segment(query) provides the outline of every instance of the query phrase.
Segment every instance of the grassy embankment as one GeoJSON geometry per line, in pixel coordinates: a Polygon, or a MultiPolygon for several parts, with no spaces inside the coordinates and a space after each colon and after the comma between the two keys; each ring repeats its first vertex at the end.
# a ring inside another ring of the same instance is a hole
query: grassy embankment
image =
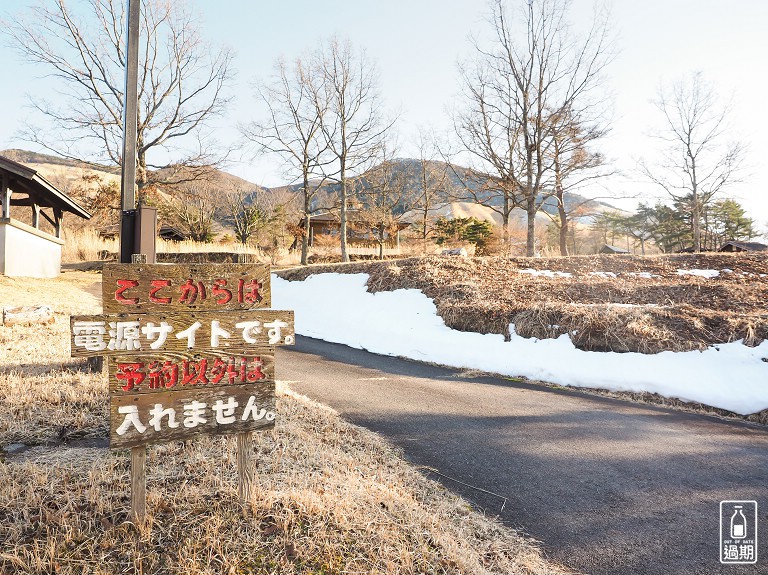
{"type": "MultiPolygon", "coordinates": [[[[768,254],[682,254],[645,257],[607,255],[545,258],[469,258],[436,256],[385,262],[319,265],[293,268],[276,272],[283,278],[296,281],[318,273],[369,273],[368,290],[374,292],[410,288],[419,289],[434,301],[438,313],[449,327],[457,330],[508,335],[510,323],[522,337],[555,338],[567,334],[577,348],[590,351],[656,353],[664,351],[701,350],[713,345],[740,340],[746,345],[756,346],[768,338],[768,314],[764,305],[768,298],[768,254]]],[[[589,390],[595,393],[723,416],[740,417],[733,413],[703,405],[686,403],[649,393],[613,393],[602,390],[589,390]]],[[[744,418],[751,421],[768,425],[768,410],[744,418]]]]}

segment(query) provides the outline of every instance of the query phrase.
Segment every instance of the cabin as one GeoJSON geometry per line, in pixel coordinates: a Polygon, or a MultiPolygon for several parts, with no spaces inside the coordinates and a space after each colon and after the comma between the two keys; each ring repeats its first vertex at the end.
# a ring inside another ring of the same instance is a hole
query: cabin
{"type": "Polygon", "coordinates": [[[602,248],[599,251],[600,254],[629,254],[629,251],[612,245],[604,244],[602,248]]]}
{"type": "Polygon", "coordinates": [[[65,212],[89,220],[92,215],[71,198],[59,190],[33,169],[0,155],[0,202],[2,209],[0,220],[0,274],[17,277],[53,278],[59,276],[61,265],[62,241],[62,225],[65,212]]]}
{"type": "MultiPolygon", "coordinates": [[[[308,245],[313,247],[316,236],[325,236],[338,237],[340,233],[340,219],[334,212],[326,211],[311,216],[308,237],[308,245]]],[[[375,242],[373,230],[356,215],[358,210],[349,210],[347,218],[347,237],[349,245],[368,246],[375,242]]],[[[401,221],[397,223],[398,228],[397,233],[392,236],[386,235],[385,245],[389,247],[399,247],[400,241],[400,232],[410,226],[410,222],[401,221]]],[[[302,218],[297,225],[302,230],[306,229],[306,218],[302,218]]],[[[298,239],[292,247],[297,247],[298,239]]]]}
{"type": "Polygon", "coordinates": [[[768,251],[768,245],[757,242],[750,242],[728,241],[721,246],[719,250],[721,252],[761,252],[768,251]]]}

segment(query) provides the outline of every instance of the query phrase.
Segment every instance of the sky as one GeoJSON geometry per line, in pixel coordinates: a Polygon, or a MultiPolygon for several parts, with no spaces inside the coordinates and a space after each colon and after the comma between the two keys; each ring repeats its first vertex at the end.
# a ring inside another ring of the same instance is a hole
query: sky
{"type": "MultiPolygon", "coordinates": [[[[483,38],[488,7],[484,0],[292,0],[280,2],[257,0],[188,0],[199,15],[202,32],[212,45],[229,45],[235,52],[236,78],[231,87],[234,99],[225,116],[217,120],[215,136],[225,144],[238,143],[237,124],[256,119],[264,112],[253,97],[252,82],[268,77],[278,56],[289,60],[314,49],[323,39],[335,34],[347,38],[376,63],[387,112],[398,115],[398,138],[403,157],[413,153],[415,136],[422,126],[450,135],[449,109],[458,104],[458,62],[471,55],[470,34],[483,38]]],[[[652,162],[659,145],[651,136],[661,125],[661,117],[652,103],[659,87],[699,70],[731,107],[729,136],[743,143],[748,150],[740,180],[726,194],[739,200],[759,223],[761,231],[768,229],[768,194],[762,193],[768,172],[764,160],[768,155],[768,117],[762,112],[768,87],[766,59],[768,55],[768,2],[759,0],[614,0],[610,5],[617,52],[606,73],[606,88],[612,96],[612,129],[601,148],[623,174],[587,192],[593,195],[633,195],[651,201],[660,194],[637,171],[637,161],[643,157],[652,162]]],[[[0,44],[0,60],[7,78],[0,99],[7,116],[0,126],[0,147],[33,148],[16,137],[26,114],[26,93],[50,92],[51,78],[43,78],[44,70],[25,64],[9,46],[0,44]]],[[[276,159],[233,155],[227,170],[268,187],[286,182],[276,159]]],[[[573,0],[571,14],[577,27],[589,21],[594,8],[593,0],[573,0]]],[[[0,11],[4,17],[24,10],[28,0],[5,0],[0,11]]],[[[637,200],[611,202],[630,210],[637,200]]]]}

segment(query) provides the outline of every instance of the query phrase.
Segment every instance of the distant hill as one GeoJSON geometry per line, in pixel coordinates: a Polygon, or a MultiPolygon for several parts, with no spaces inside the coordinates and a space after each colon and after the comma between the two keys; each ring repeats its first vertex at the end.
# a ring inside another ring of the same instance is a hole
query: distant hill
{"type": "Polygon", "coordinates": [[[4,156],[14,161],[32,166],[37,165],[44,165],[59,166],[71,168],[89,169],[106,173],[119,174],[120,172],[119,168],[100,165],[72,159],[64,158],[36,152],[18,149],[9,149],[0,151],[0,155],[4,156]]]}
{"type": "MultiPolygon", "coordinates": [[[[34,169],[55,186],[64,192],[79,196],[84,189],[86,195],[93,197],[98,181],[88,181],[89,176],[97,176],[102,182],[119,184],[121,175],[120,168],[115,166],[106,166],[19,149],[0,150],[1,155],[34,169]]],[[[211,188],[214,194],[216,189],[236,189],[252,198],[256,193],[270,192],[265,188],[222,170],[215,170],[213,176],[214,184],[211,188]]],[[[230,233],[224,221],[215,220],[215,230],[219,233],[230,233]]],[[[160,197],[167,195],[161,192],[160,197]]],[[[162,172],[155,174],[163,176],[162,172]]]]}
{"type": "MultiPolygon", "coordinates": [[[[465,183],[459,175],[470,172],[467,168],[448,164],[441,161],[430,161],[427,166],[436,173],[446,172],[447,178],[442,205],[435,213],[446,218],[471,217],[500,223],[500,216],[490,207],[478,204],[468,197],[467,186],[472,187],[473,183],[465,183]]],[[[407,185],[417,188],[421,177],[421,160],[404,158],[394,160],[393,177],[403,178],[407,185]]],[[[589,199],[577,193],[565,193],[566,208],[570,211],[580,205],[586,212],[595,213],[610,211],[624,211],[603,201],[589,199]]],[[[375,167],[350,181],[348,189],[359,192],[368,189],[372,186],[370,174],[377,168],[375,167]]],[[[544,198],[542,208],[543,214],[539,214],[539,219],[548,220],[546,213],[553,215],[557,213],[557,200],[553,197],[544,198]]],[[[320,189],[332,196],[338,195],[341,187],[337,184],[327,184],[320,189]]],[[[512,214],[513,220],[524,221],[526,216],[524,210],[515,208],[512,214]]],[[[295,184],[271,189],[276,190],[289,190],[295,193],[301,193],[301,186],[295,184]]],[[[502,198],[492,198],[487,203],[494,207],[502,207],[502,198]]],[[[482,179],[475,176],[475,191],[484,183],[482,179]]],[[[586,224],[589,217],[577,218],[578,222],[581,218],[586,224]]],[[[315,209],[323,208],[315,201],[315,209]]]]}
{"type": "MultiPolygon", "coordinates": [[[[119,182],[120,170],[113,166],[103,166],[20,149],[0,150],[1,155],[29,166],[36,170],[65,192],[83,184],[85,176],[96,175],[106,182],[119,182]]],[[[466,167],[454,166],[438,161],[431,161],[428,166],[435,172],[447,171],[447,179],[444,196],[434,211],[435,215],[449,218],[472,217],[501,224],[500,215],[489,207],[461,198],[464,186],[458,174],[467,173],[466,167]]],[[[272,194],[283,195],[287,192],[299,195],[301,190],[299,185],[286,185],[266,188],[222,170],[215,170],[215,179],[221,187],[240,190],[246,197],[246,205],[253,203],[258,194],[272,194]]],[[[417,187],[420,176],[421,164],[419,160],[408,158],[394,160],[394,173],[410,186],[417,187]]],[[[578,194],[566,194],[566,201],[569,208],[582,204],[592,213],[621,210],[599,200],[590,200],[578,194]]],[[[350,181],[350,189],[354,191],[364,190],[372,185],[369,171],[350,181]]],[[[555,215],[557,207],[555,198],[547,198],[544,202],[542,211],[555,215]]],[[[513,221],[524,225],[526,213],[521,209],[515,209],[512,214],[513,221]]],[[[339,185],[327,184],[322,190],[332,197],[339,193],[339,185]]],[[[545,225],[549,220],[545,212],[536,216],[540,224],[545,225]]],[[[217,221],[219,231],[227,232],[225,222],[217,221]]],[[[589,218],[576,218],[577,223],[588,224],[589,218]]],[[[320,210],[325,207],[316,202],[314,208],[320,210]]],[[[407,206],[402,206],[401,213],[406,210],[407,206]]],[[[213,184],[214,193],[218,186],[213,184]]],[[[492,202],[500,205],[500,200],[492,202]]]]}
{"type": "MultiPolygon", "coordinates": [[[[0,154],[14,161],[27,165],[41,173],[44,177],[54,180],[63,178],[67,180],[81,179],[84,173],[103,175],[105,179],[109,180],[120,177],[120,168],[115,166],[107,166],[30,151],[17,149],[0,150],[0,154]]],[[[242,189],[247,193],[252,193],[259,190],[267,190],[265,188],[222,170],[214,170],[214,178],[218,178],[222,181],[242,189]]]]}

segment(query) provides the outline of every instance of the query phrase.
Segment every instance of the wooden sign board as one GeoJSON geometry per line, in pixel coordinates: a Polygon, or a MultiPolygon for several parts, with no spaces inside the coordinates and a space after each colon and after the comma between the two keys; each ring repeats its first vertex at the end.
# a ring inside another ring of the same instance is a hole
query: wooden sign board
{"type": "Polygon", "coordinates": [[[145,445],[190,439],[202,435],[237,434],[238,492],[244,504],[252,500],[251,431],[273,428],[276,416],[274,346],[295,343],[293,312],[267,310],[271,305],[270,266],[243,264],[208,264],[178,265],[121,264],[104,266],[102,284],[104,315],[71,317],[70,334],[72,357],[108,356],[110,399],[110,449],[131,448],[131,505],[133,517],[142,522],[145,514],[145,445]]]}
{"type": "Polygon", "coordinates": [[[255,349],[295,343],[294,319],[293,311],[256,310],[252,311],[214,312],[194,312],[184,311],[165,313],[132,314],[104,316],[73,316],[70,321],[71,353],[73,357],[89,357],[107,354],[113,357],[142,353],[168,354],[174,357],[188,356],[189,352],[198,353],[251,353],[255,349]]]}
{"type": "Polygon", "coordinates": [[[242,433],[274,426],[275,414],[274,382],[265,382],[254,385],[229,385],[200,389],[187,389],[169,392],[111,395],[110,418],[110,448],[118,449],[179,440],[183,441],[197,436],[242,433]]]}
{"type": "Polygon", "coordinates": [[[147,393],[152,394],[173,392],[196,388],[202,393],[224,386],[251,385],[274,381],[274,349],[269,349],[247,355],[217,354],[193,354],[141,356],[130,356],[110,357],[108,363],[110,395],[118,395],[147,393]]]}
{"type": "Polygon", "coordinates": [[[103,298],[103,309],[105,313],[131,313],[164,312],[184,310],[191,311],[206,311],[243,310],[267,308],[271,305],[270,267],[265,265],[237,264],[202,264],[180,265],[154,264],[115,264],[104,266],[102,282],[103,298]]]}

